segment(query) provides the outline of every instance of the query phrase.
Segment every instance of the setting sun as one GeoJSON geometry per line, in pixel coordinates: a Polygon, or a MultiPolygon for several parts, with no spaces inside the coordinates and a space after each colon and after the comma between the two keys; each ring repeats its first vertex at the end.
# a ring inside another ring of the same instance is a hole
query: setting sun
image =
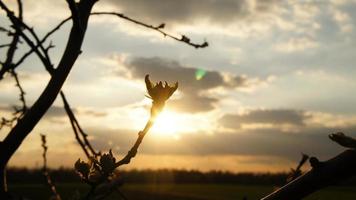
{"type": "Polygon", "coordinates": [[[184,129],[184,119],[181,118],[183,117],[176,113],[168,111],[163,111],[157,118],[155,123],[153,127],[152,128],[152,132],[161,135],[175,135],[183,131],[184,129]]]}

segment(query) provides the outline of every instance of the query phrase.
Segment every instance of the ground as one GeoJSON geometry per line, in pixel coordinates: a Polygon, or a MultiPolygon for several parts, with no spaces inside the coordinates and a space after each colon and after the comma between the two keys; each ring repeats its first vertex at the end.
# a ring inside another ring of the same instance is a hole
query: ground
{"type": "MultiPolygon", "coordinates": [[[[177,184],[173,185],[167,184],[152,185],[136,184],[127,184],[121,188],[122,192],[126,195],[129,200],[159,200],[163,199],[178,200],[241,200],[246,196],[248,200],[257,200],[269,193],[275,188],[272,186],[263,186],[251,185],[247,186],[243,185],[226,185],[204,184],[177,184]]],[[[337,199],[346,200],[356,200],[356,187],[337,186],[339,187],[330,187],[315,193],[304,200],[333,200],[337,199]]],[[[17,194],[21,194],[31,199],[37,200],[48,199],[50,193],[48,188],[44,185],[35,185],[18,184],[14,185],[10,185],[10,190],[17,194]]],[[[79,192],[83,194],[88,189],[85,185],[71,184],[58,184],[58,190],[61,194],[64,200],[66,199],[70,199],[79,192]]],[[[118,199],[118,195],[114,194],[109,199],[118,199]]]]}

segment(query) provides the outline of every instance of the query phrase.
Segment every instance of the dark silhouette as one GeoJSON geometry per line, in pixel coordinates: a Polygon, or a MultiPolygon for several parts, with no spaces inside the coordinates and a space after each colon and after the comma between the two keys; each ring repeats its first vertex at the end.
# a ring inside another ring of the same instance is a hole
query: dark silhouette
{"type": "MultiPolygon", "coordinates": [[[[0,128],[7,126],[11,128],[10,132],[6,136],[0,144],[0,196],[4,198],[10,198],[7,188],[5,168],[9,160],[15,152],[20,146],[22,142],[33,129],[53,103],[59,93],[65,105],[67,113],[78,141],[86,155],[90,157],[89,152],[95,156],[99,156],[100,152],[95,152],[87,139],[87,135],[79,125],[61,89],[70,71],[81,52],[82,43],[85,36],[88,20],[91,15],[109,15],[116,16],[158,32],[168,37],[197,48],[204,48],[208,46],[207,41],[200,44],[193,43],[189,40],[177,37],[167,33],[163,29],[165,25],[162,22],[159,26],[154,26],[135,20],[120,13],[110,12],[98,12],[92,13],[91,11],[97,0],[81,0],[77,2],[73,0],[66,0],[72,15],[61,22],[51,30],[41,39],[37,34],[33,28],[24,22],[23,17],[23,6],[21,0],[17,0],[18,11],[16,16],[7,6],[3,1],[0,1],[0,7],[6,14],[10,22],[10,28],[0,27],[1,32],[5,32],[12,39],[10,44],[1,45],[0,48],[8,48],[5,61],[1,62],[0,77],[1,81],[6,73],[10,73],[14,78],[20,91],[20,101],[23,103],[21,108],[16,107],[12,118],[8,119],[2,118],[0,128]],[[46,87],[38,98],[30,108],[26,106],[25,95],[17,75],[16,70],[33,52],[39,58],[42,64],[51,76],[51,78],[46,87]],[[53,33],[59,30],[61,26],[70,20],[73,22],[64,52],[57,66],[53,65],[50,57],[49,50],[54,47],[51,42],[47,47],[45,43],[53,33]],[[30,50],[22,55],[19,60],[14,61],[15,52],[20,46],[20,40],[30,47],[30,50]]],[[[129,153],[132,158],[134,155],[129,153]]]]}

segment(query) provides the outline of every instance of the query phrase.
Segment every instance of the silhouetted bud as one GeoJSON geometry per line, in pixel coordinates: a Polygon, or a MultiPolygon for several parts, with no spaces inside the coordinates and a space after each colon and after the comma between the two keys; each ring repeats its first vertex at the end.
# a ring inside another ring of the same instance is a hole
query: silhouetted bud
{"type": "Polygon", "coordinates": [[[87,163],[78,159],[75,164],[75,167],[74,165],[76,172],[82,177],[80,178],[87,179],[89,174],[90,169],[90,165],[87,163]]]}
{"type": "Polygon", "coordinates": [[[151,110],[151,115],[155,116],[157,114],[162,110],[165,104],[165,103],[177,89],[178,87],[178,82],[177,82],[172,86],[168,85],[166,81],[164,85],[160,80],[160,82],[153,85],[149,78],[149,74],[145,76],[145,80],[147,91],[149,96],[147,96],[153,100],[153,106],[151,110]]]}
{"type": "Polygon", "coordinates": [[[208,42],[205,41],[201,46],[201,48],[207,47],[209,45],[208,42]]]}
{"type": "Polygon", "coordinates": [[[100,164],[101,168],[104,173],[108,174],[112,173],[115,168],[116,159],[115,158],[113,155],[111,149],[108,154],[103,154],[100,159],[100,164]]]}
{"type": "Polygon", "coordinates": [[[165,27],[165,23],[163,23],[161,24],[155,28],[159,29],[163,29],[165,27]]]}
{"type": "Polygon", "coordinates": [[[190,42],[190,39],[184,35],[182,35],[181,41],[188,43],[190,42]]]}

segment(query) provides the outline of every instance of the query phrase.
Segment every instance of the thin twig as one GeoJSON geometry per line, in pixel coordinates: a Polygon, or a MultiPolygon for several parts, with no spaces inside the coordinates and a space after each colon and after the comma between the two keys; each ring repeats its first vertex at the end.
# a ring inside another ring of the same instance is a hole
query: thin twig
{"type": "Polygon", "coordinates": [[[22,105],[19,109],[17,106],[13,106],[14,112],[13,111],[12,116],[10,119],[2,117],[1,119],[0,126],[0,130],[4,127],[6,126],[11,128],[15,122],[16,122],[23,117],[27,110],[28,109],[27,106],[25,98],[25,93],[23,88],[20,83],[17,73],[13,70],[11,70],[11,74],[14,79],[16,83],[16,87],[18,88],[20,93],[19,95],[19,99],[22,105]]]}
{"type": "Polygon", "coordinates": [[[125,14],[114,12],[94,12],[90,14],[93,15],[113,15],[118,17],[129,21],[134,23],[156,31],[160,33],[164,36],[166,37],[166,36],[171,38],[177,41],[185,43],[196,48],[203,48],[208,47],[208,42],[204,41],[204,42],[200,44],[191,42],[189,38],[187,36],[183,35],[179,38],[168,33],[164,31],[163,30],[165,26],[164,22],[157,26],[150,25],[148,24],[129,17],[124,15],[125,14]]]}
{"type": "MultiPolygon", "coordinates": [[[[9,70],[16,83],[16,87],[18,87],[20,92],[20,100],[22,104],[22,106],[20,109],[15,106],[14,107],[13,117],[9,119],[3,118],[1,120],[0,126],[0,130],[5,126],[12,127],[15,122],[22,118],[27,110],[27,108],[25,98],[25,93],[21,85],[16,72],[12,68],[13,64],[13,60],[17,46],[20,40],[19,39],[21,31],[20,28],[12,35],[13,38],[10,44],[8,44],[9,47],[7,52],[7,56],[5,62],[1,63],[2,67],[0,71],[0,81],[3,77],[3,73],[2,72],[9,70]]],[[[18,18],[21,22],[22,21],[23,15],[22,0],[17,0],[18,8],[18,18]]],[[[0,7],[6,11],[6,12],[10,12],[6,6],[0,1],[0,7]]],[[[6,29],[2,28],[1,29],[2,31],[6,31],[6,29]]],[[[8,13],[8,15],[13,15],[14,17],[13,13],[8,13]]]]}
{"type": "Polygon", "coordinates": [[[118,167],[125,164],[129,164],[132,158],[134,158],[136,155],[139,147],[142,142],[143,139],[146,134],[153,125],[154,121],[152,115],[146,124],[146,125],[144,129],[138,133],[138,137],[132,148],[130,149],[125,157],[116,163],[116,167],[118,167]]]}
{"type": "Polygon", "coordinates": [[[3,32],[9,34],[7,35],[11,35],[14,33],[12,32],[8,29],[0,26],[0,32],[3,32]]]}
{"type": "MultiPolygon", "coordinates": [[[[48,71],[51,71],[53,68],[48,52],[43,46],[34,30],[25,23],[22,21],[22,15],[20,15],[21,17],[17,17],[13,14],[12,10],[11,12],[1,0],[0,3],[0,7],[5,11],[6,11],[8,17],[12,23],[15,30],[15,36],[21,36],[30,47],[38,56],[48,71]],[[36,46],[32,41],[23,31],[23,29],[25,29],[29,31],[29,32],[34,38],[37,44],[36,46]]],[[[0,74],[0,79],[1,79],[4,73],[8,70],[15,67],[12,63],[12,62],[5,61],[4,67],[1,69],[0,74]]],[[[18,6],[21,7],[23,6],[18,6]]]]}
{"type": "Polygon", "coordinates": [[[15,70],[11,70],[11,74],[13,77],[16,83],[16,87],[18,87],[20,93],[19,97],[19,101],[20,100],[22,104],[22,108],[21,109],[23,115],[27,110],[27,108],[28,108],[26,103],[25,94],[26,94],[20,82],[17,74],[15,70]]]}
{"type": "Polygon", "coordinates": [[[81,139],[78,132],[79,132],[75,122],[73,118],[74,118],[74,114],[69,105],[65,97],[63,92],[61,90],[60,95],[61,95],[64,106],[64,108],[70,121],[76,139],[79,144],[87,157],[89,160],[91,157],[91,156],[87,149],[85,144],[84,143],[81,139]]]}
{"type": "Polygon", "coordinates": [[[63,91],[60,92],[60,93],[64,106],[64,108],[66,112],[72,126],[73,131],[74,131],[77,142],[79,143],[84,152],[88,158],[89,159],[93,157],[98,157],[96,156],[100,155],[100,152],[96,152],[92,146],[87,138],[88,136],[81,127],[75,116],[73,111],[72,111],[63,91]],[[83,139],[83,140],[79,137],[81,136],[83,139]]]}
{"type": "Polygon", "coordinates": [[[42,172],[43,170],[43,175],[45,176],[47,184],[49,187],[52,193],[52,197],[57,200],[61,200],[61,198],[49,174],[47,167],[47,153],[48,147],[46,143],[46,135],[42,134],[41,135],[41,139],[43,151],[42,157],[43,159],[43,167],[42,172]]]}
{"type": "Polygon", "coordinates": [[[0,48],[3,48],[11,46],[11,43],[7,44],[4,44],[0,45],[0,48]]]}
{"type": "MultiPolygon", "coordinates": [[[[0,71],[0,81],[3,77],[3,74],[8,70],[12,68],[13,64],[13,59],[16,51],[20,36],[21,32],[21,27],[18,27],[18,29],[16,29],[14,34],[12,40],[8,46],[9,46],[7,53],[5,62],[2,65],[2,67],[0,71]]],[[[17,0],[19,16],[17,18],[5,5],[1,0],[0,3],[0,7],[7,12],[7,14],[10,19],[10,20],[14,18],[18,19],[18,21],[22,21],[22,16],[23,16],[22,12],[23,12],[22,6],[22,2],[21,0],[17,0]]]]}

